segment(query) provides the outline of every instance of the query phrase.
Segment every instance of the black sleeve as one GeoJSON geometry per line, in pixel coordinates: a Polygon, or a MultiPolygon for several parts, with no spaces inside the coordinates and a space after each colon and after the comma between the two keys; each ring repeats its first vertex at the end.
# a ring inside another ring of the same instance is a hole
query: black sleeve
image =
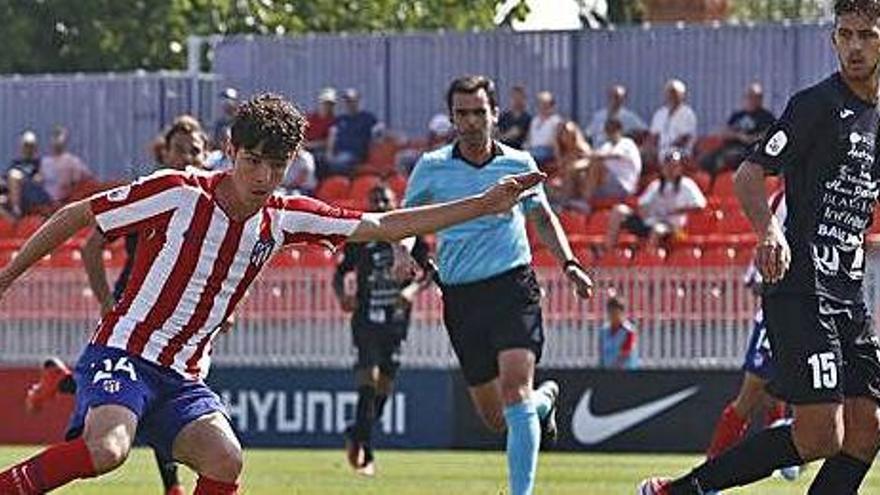
{"type": "Polygon", "coordinates": [[[816,141],[817,130],[822,120],[822,103],[814,92],[800,92],[790,99],[782,116],[770,126],[759,146],[755,149],[747,160],[761,165],[769,172],[775,174],[781,172],[784,167],[799,166],[816,141]]]}
{"type": "Polygon", "coordinates": [[[743,112],[741,111],[734,111],[729,117],[727,121],[727,125],[728,127],[732,127],[737,121],[740,117],[743,112]]]}
{"type": "Polygon", "coordinates": [[[431,268],[430,261],[430,254],[428,245],[423,240],[421,237],[417,237],[411,252],[412,257],[423,270],[427,271],[431,268]]]}

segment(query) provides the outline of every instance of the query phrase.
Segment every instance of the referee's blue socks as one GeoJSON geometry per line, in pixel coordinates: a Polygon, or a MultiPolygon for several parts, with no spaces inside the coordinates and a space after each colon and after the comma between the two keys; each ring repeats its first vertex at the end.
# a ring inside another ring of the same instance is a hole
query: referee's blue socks
{"type": "MultiPolygon", "coordinates": [[[[505,407],[504,412],[507,428],[507,452],[510,495],[531,495],[533,490],[537,467],[537,461],[540,444],[540,422],[535,403],[531,400],[527,400],[505,407]]],[[[532,394],[536,396],[543,394],[532,394]]]]}

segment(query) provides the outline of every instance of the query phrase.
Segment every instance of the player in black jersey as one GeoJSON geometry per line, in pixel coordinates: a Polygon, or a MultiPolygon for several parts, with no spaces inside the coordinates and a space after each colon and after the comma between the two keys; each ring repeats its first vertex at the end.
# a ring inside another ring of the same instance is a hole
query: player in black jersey
{"type": "MultiPolygon", "coordinates": [[[[373,427],[393,389],[393,382],[398,368],[401,343],[406,338],[413,299],[417,293],[428,286],[434,277],[434,266],[429,257],[427,245],[419,238],[412,238],[399,243],[375,242],[346,244],[344,256],[334,275],[334,290],[344,310],[352,312],[353,341],[358,354],[355,370],[358,393],[355,423],[345,431],[346,447],[349,464],[361,474],[371,475],[375,472],[371,435],[373,427]],[[345,274],[356,272],[357,288],[354,295],[345,292],[345,274]],[[412,259],[421,267],[421,276],[414,278],[412,259]]],[[[370,191],[370,211],[382,212],[392,209],[395,203],[393,190],[381,185],[370,191]]]]}
{"type": "Polygon", "coordinates": [[[765,430],[675,481],[656,479],[644,481],[639,492],[646,494],[699,494],[752,483],[771,474],[777,468],[825,459],[810,488],[809,495],[855,495],[880,446],[880,350],[863,297],[865,259],[863,244],[880,191],[880,164],[878,160],[878,68],[880,64],[880,0],[836,0],[833,42],[841,69],[823,81],[792,96],[782,117],[769,129],[763,141],[736,173],[736,192],[760,240],[755,262],[769,285],[762,300],[778,374],[769,382],[768,391],[793,405],[794,425],[765,430]],[[765,173],[782,173],[785,182],[788,216],[783,226],[773,218],[767,206],[763,178],[765,173]]]}

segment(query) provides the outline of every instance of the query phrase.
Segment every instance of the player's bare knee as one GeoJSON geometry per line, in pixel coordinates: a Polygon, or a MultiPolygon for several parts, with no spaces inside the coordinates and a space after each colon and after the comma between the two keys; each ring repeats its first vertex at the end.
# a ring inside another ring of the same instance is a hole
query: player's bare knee
{"type": "Polygon", "coordinates": [[[206,473],[210,477],[219,481],[226,482],[235,482],[239,479],[243,469],[243,458],[241,449],[235,448],[229,448],[220,452],[206,463],[210,468],[210,472],[206,473]]]}
{"type": "Polygon", "coordinates": [[[117,435],[109,434],[100,437],[84,438],[85,442],[91,456],[93,465],[97,473],[101,474],[114,470],[124,463],[131,449],[131,440],[123,435],[117,435]]]}

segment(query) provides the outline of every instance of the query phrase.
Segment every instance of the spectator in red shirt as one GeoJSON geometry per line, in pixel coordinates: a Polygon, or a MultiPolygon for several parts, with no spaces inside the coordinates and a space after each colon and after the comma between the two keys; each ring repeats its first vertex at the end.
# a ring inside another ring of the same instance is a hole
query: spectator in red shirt
{"type": "Polygon", "coordinates": [[[318,104],[317,109],[307,115],[308,126],[305,135],[305,148],[314,155],[316,161],[323,162],[326,154],[327,143],[330,131],[335,121],[335,106],[337,98],[335,89],[331,87],[326,87],[320,93],[318,97],[318,104]]]}

